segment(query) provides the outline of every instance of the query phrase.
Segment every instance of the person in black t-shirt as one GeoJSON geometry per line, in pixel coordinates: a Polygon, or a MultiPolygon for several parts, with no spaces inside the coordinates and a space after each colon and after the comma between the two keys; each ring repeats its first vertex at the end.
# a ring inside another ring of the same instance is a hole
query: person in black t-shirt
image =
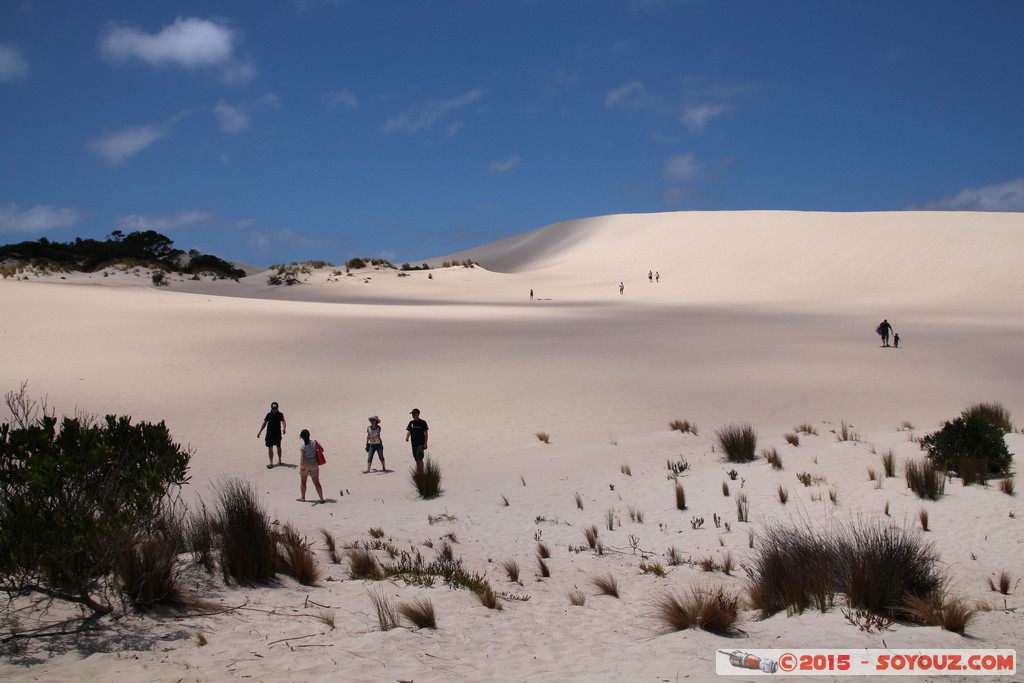
{"type": "Polygon", "coordinates": [[[416,469],[419,474],[423,474],[423,461],[427,447],[428,437],[428,426],[425,420],[420,419],[420,413],[419,409],[413,409],[410,414],[412,415],[412,420],[408,423],[407,428],[406,441],[411,442],[412,454],[416,463],[416,469]]]}
{"type": "Polygon", "coordinates": [[[274,450],[276,445],[277,452],[278,464],[282,464],[281,457],[281,449],[282,437],[286,432],[286,422],[283,413],[279,411],[279,407],[277,402],[272,402],[271,407],[271,411],[267,414],[259,431],[257,436],[260,437],[266,428],[265,443],[268,449],[269,464],[267,466],[268,469],[273,468],[274,450]]]}

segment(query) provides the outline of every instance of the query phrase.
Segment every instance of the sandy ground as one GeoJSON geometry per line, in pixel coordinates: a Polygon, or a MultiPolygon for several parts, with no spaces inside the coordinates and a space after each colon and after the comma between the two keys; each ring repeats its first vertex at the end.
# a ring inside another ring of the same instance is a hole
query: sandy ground
{"type": "MultiPolygon", "coordinates": [[[[1021,595],[990,592],[985,580],[1006,569],[1017,579],[1024,573],[1024,535],[1019,497],[953,481],[939,502],[921,502],[898,476],[878,487],[866,475],[890,448],[899,462],[922,457],[914,441],[976,401],[1000,401],[1019,420],[1024,411],[1024,270],[1024,218],[1019,214],[823,214],[743,212],[611,216],[560,224],[430,263],[470,258],[483,265],[418,271],[320,269],[294,287],[270,287],[265,272],[236,281],[178,280],[156,289],[145,271],[35,276],[0,281],[1,387],[15,390],[23,381],[60,413],[124,414],[167,422],[175,438],[194,450],[186,500],[208,499],[224,476],[254,481],[272,518],[293,523],[314,542],[325,578],[313,588],[284,579],[268,588],[203,587],[204,595],[233,610],[215,616],[126,615],[96,635],[29,641],[0,659],[0,676],[16,680],[299,680],[707,680],[714,677],[714,651],[757,648],[1022,648],[1021,595]],[[956,595],[989,604],[963,636],[933,628],[897,624],[881,633],[859,631],[839,610],[760,620],[745,611],[741,637],[725,638],[698,631],[666,633],[652,612],[658,595],[699,585],[743,592],[750,535],[779,520],[843,525],[859,518],[908,527],[935,544],[956,595]],[[454,552],[498,589],[530,597],[489,611],[467,591],[382,584],[398,602],[427,595],[438,612],[438,630],[378,629],[366,582],[348,580],[347,566],[330,564],[318,531],[323,526],[344,543],[365,540],[376,526],[399,548],[434,546],[454,532],[454,552]],[[409,483],[404,427],[414,406],[430,426],[430,455],[442,466],[444,495],[420,501],[409,483]],[[732,469],[713,448],[715,429],[738,421],[757,427],[760,447],[777,447],[785,468],[775,471],[762,459],[732,469]],[[302,427],[325,445],[329,462],[322,470],[328,505],[298,503],[297,444],[302,427]],[[272,400],[287,418],[285,466],[268,470],[259,428],[272,400]],[[729,554],[738,566],[729,576],[683,563],[663,578],[639,572],[640,561],[665,563],[669,547],[692,561],[729,554]],[[363,474],[366,417],[380,414],[390,473],[363,474]],[[677,511],[666,460],[690,463],[682,478],[689,510],[677,511]],[[882,348],[873,329],[885,317],[902,336],[900,349],[882,348]],[[576,552],[591,524],[600,527],[606,553],[576,552]],[[609,573],[618,579],[622,597],[597,596],[591,579],[609,573]],[[536,538],[549,544],[551,577],[538,577],[536,538]],[[520,563],[522,585],[509,583],[499,563],[510,558],[520,563]],[[750,522],[736,521],[735,492],[750,496],[750,522]],[[792,447],[783,437],[801,423],[817,430],[792,447]],[[679,419],[697,424],[698,435],[672,432],[667,423],[679,419]],[[845,421],[861,440],[841,443],[834,433],[845,421]],[[809,471],[821,482],[805,489],[795,477],[809,471]],[[573,588],[588,594],[583,607],[568,604],[573,588]],[[930,512],[928,533],[917,522],[922,507],[930,512]],[[318,619],[326,611],[335,615],[335,629],[318,619]],[[777,499],[780,484],[791,494],[787,505],[777,499]],[[618,522],[611,532],[605,526],[609,509],[618,522]]],[[[4,614],[4,632],[59,617],[18,610],[4,614]]],[[[1006,443],[1019,455],[1024,435],[1009,434],[1006,443]]]]}

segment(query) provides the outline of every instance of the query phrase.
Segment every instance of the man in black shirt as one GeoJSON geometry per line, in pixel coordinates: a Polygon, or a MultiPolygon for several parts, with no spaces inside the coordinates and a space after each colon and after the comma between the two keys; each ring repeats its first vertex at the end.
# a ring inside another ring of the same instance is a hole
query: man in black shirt
{"type": "Polygon", "coordinates": [[[274,447],[276,446],[277,450],[278,464],[282,464],[281,459],[281,446],[283,433],[286,433],[286,423],[284,415],[279,410],[278,402],[272,402],[271,407],[271,411],[266,415],[262,425],[258,433],[258,439],[266,428],[265,444],[268,448],[269,463],[267,469],[273,468],[274,447]]]}
{"type": "Polygon", "coordinates": [[[412,415],[412,420],[408,423],[407,428],[406,441],[411,442],[412,452],[416,465],[417,473],[423,474],[423,461],[428,440],[428,426],[426,422],[420,418],[420,413],[419,409],[413,409],[410,414],[412,415]]]}

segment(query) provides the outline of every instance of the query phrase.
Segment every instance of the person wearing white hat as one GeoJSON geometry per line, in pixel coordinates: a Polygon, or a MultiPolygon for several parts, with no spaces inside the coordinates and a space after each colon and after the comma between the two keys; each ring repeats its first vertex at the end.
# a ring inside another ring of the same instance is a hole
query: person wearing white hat
{"type": "Polygon", "coordinates": [[[383,472],[387,472],[385,463],[383,446],[381,436],[380,418],[375,415],[368,417],[370,424],[367,428],[366,444],[367,460],[366,470],[362,473],[370,473],[375,452],[379,458],[383,472]]]}

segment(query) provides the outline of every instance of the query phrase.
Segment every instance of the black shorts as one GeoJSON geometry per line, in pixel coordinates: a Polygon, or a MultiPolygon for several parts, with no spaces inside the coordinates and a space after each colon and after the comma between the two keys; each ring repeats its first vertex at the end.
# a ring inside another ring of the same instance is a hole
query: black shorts
{"type": "Polygon", "coordinates": [[[265,438],[265,444],[268,448],[276,446],[280,448],[282,441],[282,437],[280,434],[276,435],[271,435],[267,434],[265,438]]]}

